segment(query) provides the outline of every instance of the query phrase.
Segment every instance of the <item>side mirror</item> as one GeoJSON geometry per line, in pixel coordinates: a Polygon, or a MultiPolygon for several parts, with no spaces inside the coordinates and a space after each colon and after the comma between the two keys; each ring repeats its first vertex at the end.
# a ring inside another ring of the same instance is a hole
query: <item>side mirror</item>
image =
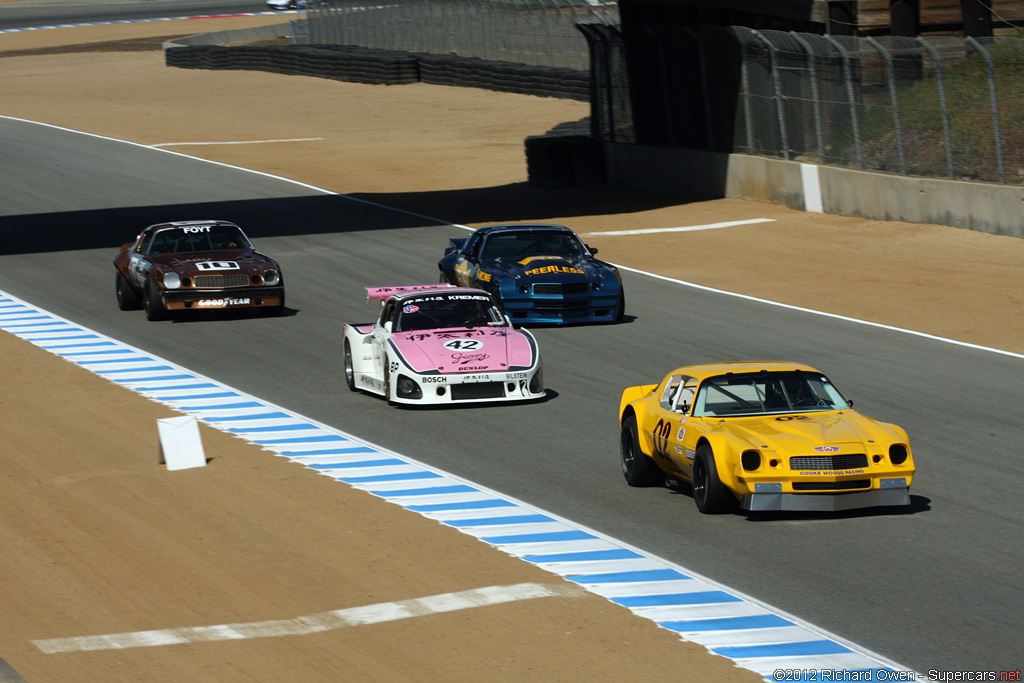
{"type": "Polygon", "coordinates": [[[586,244],[584,245],[590,253],[595,255],[598,253],[598,249],[589,245],[586,244]]]}
{"type": "Polygon", "coordinates": [[[383,325],[383,327],[384,331],[390,333],[392,330],[392,321],[388,320],[383,325]]]}

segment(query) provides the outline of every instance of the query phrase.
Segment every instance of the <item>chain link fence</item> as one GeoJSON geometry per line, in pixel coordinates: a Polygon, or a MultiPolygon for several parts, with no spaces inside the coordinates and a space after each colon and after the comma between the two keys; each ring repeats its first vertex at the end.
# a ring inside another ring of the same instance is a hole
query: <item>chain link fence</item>
{"type": "Polygon", "coordinates": [[[678,146],[743,153],[909,175],[1013,184],[1024,184],[1024,40],[1017,38],[900,37],[872,38],[845,37],[734,27],[641,27],[625,34],[612,29],[586,31],[594,53],[603,56],[592,72],[596,82],[609,84],[597,93],[596,134],[608,141],[678,146]],[[629,93],[615,87],[627,49],[645,65],[631,70],[629,93]],[[632,106],[632,115],[621,116],[632,106]]]}
{"type": "Polygon", "coordinates": [[[444,55],[454,55],[530,65],[588,70],[589,62],[586,40],[575,25],[581,22],[618,23],[618,3],[607,0],[406,0],[399,4],[356,6],[342,0],[310,0],[307,8],[305,34],[310,43],[316,45],[347,45],[444,55]]]}

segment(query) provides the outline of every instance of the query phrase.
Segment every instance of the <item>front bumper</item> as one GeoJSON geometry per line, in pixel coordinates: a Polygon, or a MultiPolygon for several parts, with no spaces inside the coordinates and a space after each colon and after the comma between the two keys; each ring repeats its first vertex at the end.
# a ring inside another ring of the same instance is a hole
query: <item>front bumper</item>
{"type": "Polygon", "coordinates": [[[393,390],[391,401],[411,405],[430,405],[484,402],[525,401],[540,399],[546,395],[540,368],[527,371],[517,371],[470,374],[439,374],[423,375],[412,373],[405,369],[392,376],[393,390]],[[402,389],[408,387],[407,381],[415,382],[415,390],[410,392],[402,389]]]}
{"type": "Polygon", "coordinates": [[[561,324],[595,322],[615,322],[619,299],[618,295],[594,296],[590,293],[576,296],[569,295],[544,297],[539,295],[523,298],[502,299],[502,305],[514,323],[523,324],[531,323],[540,324],[561,324]]]}
{"type": "Polygon", "coordinates": [[[164,290],[160,293],[168,310],[187,310],[226,309],[260,307],[275,307],[282,306],[284,302],[284,287],[251,287],[232,289],[211,290],[191,289],[164,290]]]}
{"type": "Polygon", "coordinates": [[[873,507],[896,506],[910,505],[909,487],[892,487],[845,493],[756,493],[744,495],[740,503],[741,509],[752,511],[797,511],[832,512],[873,507]]]}

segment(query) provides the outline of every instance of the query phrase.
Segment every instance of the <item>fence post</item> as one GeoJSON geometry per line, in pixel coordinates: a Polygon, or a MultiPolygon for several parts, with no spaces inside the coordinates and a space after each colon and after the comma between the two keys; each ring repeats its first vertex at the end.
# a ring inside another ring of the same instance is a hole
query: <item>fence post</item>
{"type": "Polygon", "coordinates": [[[905,153],[899,113],[898,95],[895,84],[895,79],[893,61],[890,52],[876,40],[869,36],[867,40],[883,57],[886,63],[887,67],[888,82],[892,107],[894,128],[896,133],[898,154],[901,175],[907,176],[905,153]]]}
{"type": "Polygon", "coordinates": [[[851,123],[853,130],[858,169],[863,170],[864,166],[860,134],[856,106],[856,102],[853,89],[853,82],[850,65],[850,58],[846,49],[833,37],[827,34],[824,36],[839,52],[843,62],[844,76],[851,115],[851,123]]]}
{"type": "Polygon", "coordinates": [[[811,87],[815,120],[815,128],[819,158],[818,163],[824,163],[824,152],[821,107],[815,61],[815,55],[811,46],[801,35],[792,31],[790,33],[793,37],[804,49],[806,53],[809,67],[811,87]]]}
{"type": "Polygon", "coordinates": [[[949,116],[944,87],[943,69],[941,59],[937,50],[920,36],[916,36],[915,40],[926,48],[936,62],[937,72],[937,81],[939,93],[945,143],[949,179],[955,178],[952,154],[952,145],[950,135],[950,129],[949,116]]]}
{"type": "Polygon", "coordinates": [[[753,146],[754,135],[751,110],[751,97],[748,68],[746,55],[742,53],[743,48],[741,43],[741,77],[742,97],[744,112],[744,119],[746,139],[746,153],[750,154],[754,153],[753,146]]]}
{"type": "Polygon", "coordinates": [[[783,149],[783,158],[788,160],[790,156],[789,152],[788,135],[785,122],[785,117],[780,79],[777,69],[777,62],[774,47],[761,33],[755,30],[751,30],[751,33],[768,47],[768,52],[773,89],[775,93],[776,106],[776,110],[780,132],[781,141],[783,149]]]}
{"type": "Polygon", "coordinates": [[[993,120],[993,131],[999,178],[1000,184],[1006,184],[1005,171],[1002,146],[1002,138],[1000,126],[1000,117],[998,107],[998,101],[995,83],[994,65],[991,56],[973,36],[967,36],[965,41],[983,55],[987,63],[989,89],[993,120]]]}
{"type": "Polygon", "coordinates": [[[700,79],[701,85],[703,106],[705,118],[705,132],[708,141],[707,149],[712,150],[716,149],[711,105],[709,95],[709,88],[703,42],[691,26],[682,26],[683,31],[690,36],[696,46],[698,53],[698,64],[700,72],[700,79]]]}

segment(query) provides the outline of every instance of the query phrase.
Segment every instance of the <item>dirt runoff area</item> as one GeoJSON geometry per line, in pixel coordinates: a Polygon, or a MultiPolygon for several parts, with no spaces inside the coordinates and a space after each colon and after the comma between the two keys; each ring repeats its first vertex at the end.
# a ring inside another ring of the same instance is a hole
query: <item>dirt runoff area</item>
{"type": "MultiPolygon", "coordinates": [[[[154,421],[172,412],[0,332],[4,434],[0,475],[0,655],[29,681],[445,681],[754,681],[760,678],[594,595],[459,533],[344,486],[212,429],[201,428],[210,466],[171,474],[158,465],[154,421]],[[45,654],[33,640],[295,619],[337,610],[520,583],[541,584],[551,596],[302,635],[45,654]]],[[[562,222],[583,233],[608,261],[709,286],[1015,352],[1024,352],[1024,241],[949,228],[807,214],[765,204],[731,200],[703,201],[603,187],[547,191],[527,186],[523,139],[588,115],[586,103],[429,85],[373,86],[256,72],[180,70],[166,67],[159,45],[166,38],[282,21],[283,17],[237,17],[0,34],[1,114],[142,143],[303,181],[320,187],[462,224],[528,220],[562,222]],[[621,236],[593,235],[607,231],[708,225],[758,219],[769,221],[698,231],[621,236]]]]}

